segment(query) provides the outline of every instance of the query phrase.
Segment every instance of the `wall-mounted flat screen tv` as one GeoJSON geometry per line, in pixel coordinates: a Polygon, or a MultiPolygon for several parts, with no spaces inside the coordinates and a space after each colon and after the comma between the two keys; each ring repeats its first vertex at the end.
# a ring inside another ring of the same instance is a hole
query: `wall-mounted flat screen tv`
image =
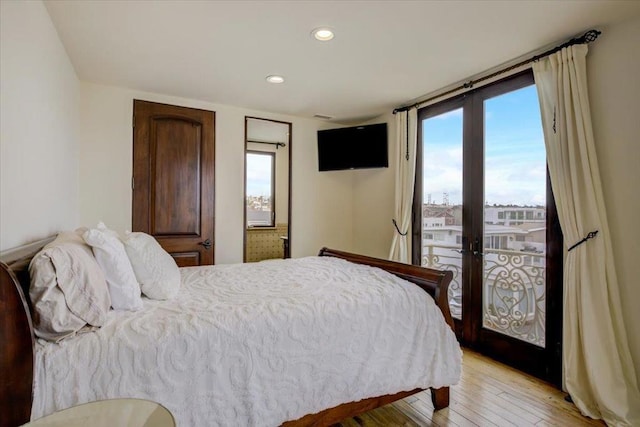
{"type": "Polygon", "coordinates": [[[326,171],[388,167],[388,146],[387,123],[318,131],[318,151],[319,171],[326,171]]]}

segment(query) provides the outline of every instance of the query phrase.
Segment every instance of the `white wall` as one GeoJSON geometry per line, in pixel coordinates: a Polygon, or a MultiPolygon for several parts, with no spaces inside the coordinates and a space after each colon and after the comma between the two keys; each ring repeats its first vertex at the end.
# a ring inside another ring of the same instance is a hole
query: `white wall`
{"type": "Polygon", "coordinates": [[[390,113],[362,124],[388,123],[389,161],[389,168],[383,168],[354,170],[354,251],[361,254],[387,259],[389,255],[391,242],[393,238],[394,228],[392,221],[394,217],[395,191],[396,141],[396,136],[394,116],[390,113]]]}
{"type": "Polygon", "coordinates": [[[640,83],[638,77],[640,73],[640,16],[632,20],[608,27],[600,28],[603,32],[599,39],[591,45],[587,59],[589,91],[595,140],[609,226],[622,301],[622,309],[637,377],[640,383],[640,334],[637,329],[640,324],[640,311],[637,306],[640,301],[640,232],[639,224],[640,204],[640,113],[640,83]]]}
{"type": "Polygon", "coordinates": [[[80,218],[83,225],[92,225],[101,220],[120,232],[131,228],[132,122],[133,98],[216,111],[215,259],[217,264],[239,262],[243,259],[244,116],[250,116],[292,122],[292,200],[291,239],[292,256],[297,257],[315,254],[323,245],[351,251],[353,214],[352,204],[352,176],[347,174],[326,174],[318,172],[317,160],[316,133],[318,129],[328,127],[325,122],[250,110],[205,102],[82,82],[81,86],[80,165],[80,218]]]}
{"type": "Polygon", "coordinates": [[[11,248],[51,235],[62,229],[74,228],[78,222],[78,145],[77,132],[79,83],[72,65],[43,4],[39,2],[0,1],[0,90],[1,94],[0,115],[0,250],[11,248]]]}

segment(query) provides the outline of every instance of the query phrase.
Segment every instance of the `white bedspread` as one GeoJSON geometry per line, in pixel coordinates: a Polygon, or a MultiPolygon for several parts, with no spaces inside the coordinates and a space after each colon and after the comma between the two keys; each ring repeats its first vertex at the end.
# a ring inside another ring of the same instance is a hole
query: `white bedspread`
{"type": "Polygon", "coordinates": [[[36,372],[33,419],[73,405],[99,399],[126,397],[146,398],[163,404],[174,414],[179,426],[272,426],[343,403],[418,388],[450,386],[458,382],[461,368],[461,352],[454,335],[431,297],[416,286],[381,270],[354,264],[330,257],[310,257],[294,260],[278,260],[252,264],[181,268],[183,284],[179,295],[171,301],[145,301],[143,310],[135,312],[111,312],[109,322],[99,330],[55,344],[42,341],[36,344],[36,372]]]}

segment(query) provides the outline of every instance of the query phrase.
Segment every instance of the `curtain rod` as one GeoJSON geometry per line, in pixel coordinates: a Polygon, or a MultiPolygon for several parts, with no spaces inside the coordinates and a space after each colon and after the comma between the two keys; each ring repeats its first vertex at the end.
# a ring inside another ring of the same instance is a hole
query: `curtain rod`
{"type": "Polygon", "coordinates": [[[393,110],[393,114],[411,109],[420,105],[456,92],[465,89],[472,89],[476,83],[488,80],[505,73],[550,55],[559,51],[564,48],[577,44],[581,44],[590,43],[596,40],[602,31],[592,29],[583,34],[582,36],[573,38],[562,44],[530,58],[494,72],[486,76],[481,77],[475,80],[470,80],[454,88],[437,95],[433,96],[410,105],[397,108],[393,110]]]}
{"type": "Polygon", "coordinates": [[[286,144],[281,142],[273,142],[257,140],[249,140],[248,138],[247,142],[250,143],[255,143],[264,144],[275,145],[276,147],[277,148],[282,147],[286,147],[286,144]]]}

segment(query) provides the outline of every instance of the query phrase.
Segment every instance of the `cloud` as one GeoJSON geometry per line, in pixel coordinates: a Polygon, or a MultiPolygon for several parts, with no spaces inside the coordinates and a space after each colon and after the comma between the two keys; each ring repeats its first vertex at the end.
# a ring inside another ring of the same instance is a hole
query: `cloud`
{"type": "MultiPolygon", "coordinates": [[[[546,162],[534,159],[518,159],[512,162],[492,158],[486,160],[485,169],[485,202],[492,204],[536,205],[546,203],[546,162]]],[[[454,204],[462,204],[462,163],[460,150],[452,150],[437,158],[429,159],[425,158],[423,174],[423,195],[425,202],[430,194],[434,203],[442,203],[443,193],[448,193],[449,203],[454,204]]]]}

